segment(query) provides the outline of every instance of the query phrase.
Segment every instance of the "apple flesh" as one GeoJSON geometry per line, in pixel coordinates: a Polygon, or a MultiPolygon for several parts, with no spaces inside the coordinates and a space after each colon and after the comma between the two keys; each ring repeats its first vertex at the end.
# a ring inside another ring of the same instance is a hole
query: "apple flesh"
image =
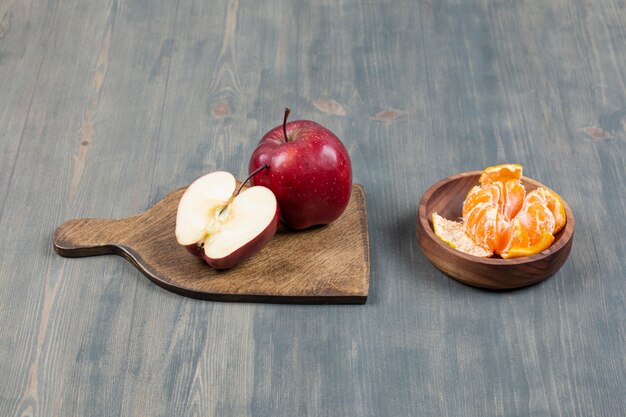
{"type": "Polygon", "coordinates": [[[266,164],[270,168],[252,177],[253,185],[264,186],[272,190],[278,201],[283,222],[292,229],[304,229],[312,226],[328,224],[340,217],[348,205],[352,188],[352,169],[349,154],[340,140],[329,130],[315,122],[307,120],[299,120],[286,123],[290,109],[286,109],[283,125],[275,127],[264,135],[251,157],[249,164],[249,173],[266,164]]]}
{"type": "Polygon", "coordinates": [[[262,186],[244,187],[229,173],[220,171],[205,175],[192,183],[182,196],[178,207],[175,232],[178,243],[186,247],[189,252],[203,259],[211,266],[217,269],[226,269],[234,267],[261,249],[274,235],[277,229],[279,220],[279,208],[274,194],[268,189],[262,186]]]}

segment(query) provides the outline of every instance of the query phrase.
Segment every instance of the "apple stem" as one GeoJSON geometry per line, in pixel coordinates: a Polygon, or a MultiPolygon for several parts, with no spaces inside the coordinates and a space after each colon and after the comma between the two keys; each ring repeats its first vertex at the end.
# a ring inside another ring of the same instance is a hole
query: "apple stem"
{"type": "Polygon", "coordinates": [[[246,183],[255,175],[263,170],[268,169],[269,165],[265,162],[264,164],[255,170],[251,173],[249,175],[239,186],[229,199],[225,206],[221,209],[218,215],[221,215],[224,211],[231,203],[233,200],[240,192],[246,183]]]}
{"type": "Polygon", "coordinates": [[[290,109],[289,108],[285,108],[284,118],[283,123],[283,130],[285,142],[288,142],[288,139],[286,129],[287,120],[290,113],[290,109]]]}
{"type": "Polygon", "coordinates": [[[247,182],[254,176],[261,171],[269,168],[269,164],[265,163],[251,173],[249,175],[239,186],[235,193],[234,193],[232,198],[236,197],[247,182]]]}

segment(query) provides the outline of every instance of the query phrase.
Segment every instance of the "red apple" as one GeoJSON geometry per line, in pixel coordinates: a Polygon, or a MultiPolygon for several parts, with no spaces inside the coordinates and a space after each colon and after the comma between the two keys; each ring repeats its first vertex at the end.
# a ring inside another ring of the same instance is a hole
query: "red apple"
{"type": "MultiPolygon", "coordinates": [[[[186,247],[189,252],[203,259],[211,266],[217,269],[227,269],[237,265],[262,248],[273,236],[277,230],[279,219],[279,209],[275,196],[268,188],[260,186],[244,187],[247,180],[239,184],[231,173],[223,172],[213,172],[194,181],[183,194],[178,207],[175,232],[178,243],[186,247]]],[[[259,170],[266,169],[263,165],[259,170]]]]}
{"type": "Polygon", "coordinates": [[[267,132],[260,141],[249,162],[250,173],[267,163],[270,168],[252,178],[252,184],[268,187],[275,195],[279,203],[282,219],[285,224],[294,229],[302,229],[317,225],[325,225],[339,218],[348,205],[352,187],[352,169],[348,152],[339,139],[329,130],[317,123],[307,120],[287,121],[290,110],[285,108],[283,124],[267,132]]]}

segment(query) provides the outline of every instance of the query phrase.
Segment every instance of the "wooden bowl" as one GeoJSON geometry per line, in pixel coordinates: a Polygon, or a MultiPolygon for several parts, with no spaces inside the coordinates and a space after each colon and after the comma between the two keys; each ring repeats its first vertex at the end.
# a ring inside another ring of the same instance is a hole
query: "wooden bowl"
{"type": "MultiPolygon", "coordinates": [[[[436,212],[444,218],[455,220],[461,218],[463,200],[472,186],[477,185],[481,171],[472,171],[451,176],[436,183],[425,192],[419,204],[417,219],[417,234],[419,243],[426,257],[439,269],[451,277],[463,283],[487,289],[502,290],[520,288],[543,281],[556,272],[564,263],[570,253],[574,229],[574,218],[570,207],[563,201],[567,219],[565,227],[555,235],[555,240],[549,248],[535,255],[511,259],[493,258],[482,258],[463,253],[447,245],[434,234],[431,219],[432,213],[436,212]]],[[[522,176],[522,182],[528,192],[540,187],[548,188],[540,183],[522,176]]]]}

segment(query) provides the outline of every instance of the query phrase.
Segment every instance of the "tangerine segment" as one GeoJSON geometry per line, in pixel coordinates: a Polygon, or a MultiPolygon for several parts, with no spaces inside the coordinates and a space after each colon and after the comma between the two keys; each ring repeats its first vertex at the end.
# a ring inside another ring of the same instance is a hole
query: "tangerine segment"
{"type": "Polygon", "coordinates": [[[489,203],[479,203],[469,212],[465,220],[467,234],[479,245],[487,249],[492,250],[497,253],[505,249],[510,239],[511,227],[509,223],[500,212],[497,206],[489,203]]]}
{"type": "Polygon", "coordinates": [[[500,253],[500,256],[505,259],[528,256],[541,252],[546,249],[552,244],[554,240],[554,236],[550,233],[543,233],[534,245],[524,247],[522,246],[511,246],[507,251],[500,253]]]}
{"type": "Polygon", "coordinates": [[[519,180],[509,180],[503,183],[497,183],[501,188],[499,206],[506,219],[509,220],[513,219],[522,207],[526,194],[525,189],[519,180]]]}
{"type": "Polygon", "coordinates": [[[520,220],[516,218],[512,221],[511,232],[511,238],[505,252],[513,248],[522,248],[531,246],[530,241],[529,235],[527,230],[520,220]]]}
{"type": "Polygon", "coordinates": [[[544,196],[540,193],[530,192],[525,200],[522,208],[514,219],[519,219],[520,223],[526,228],[531,246],[535,245],[542,237],[544,233],[552,234],[555,229],[555,218],[551,211],[547,206],[544,196]]]}
{"type": "Polygon", "coordinates": [[[484,170],[479,179],[479,184],[484,185],[494,182],[505,182],[511,180],[515,180],[519,181],[521,178],[523,170],[523,166],[516,164],[504,164],[495,166],[488,167],[484,170]]]}
{"type": "Polygon", "coordinates": [[[470,211],[479,204],[484,203],[488,203],[493,205],[497,205],[501,197],[501,188],[495,184],[491,184],[483,187],[475,186],[469,191],[463,204],[462,217],[465,219],[470,211]]]}
{"type": "Polygon", "coordinates": [[[436,236],[449,246],[462,252],[479,257],[489,257],[493,255],[493,252],[478,245],[470,238],[466,232],[464,223],[452,221],[444,218],[433,212],[432,217],[433,230],[436,236]]]}
{"type": "Polygon", "coordinates": [[[554,216],[555,220],[555,225],[554,229],[552,233],[555,234],[559,231],[565,226],[566,222],[566,215],[564,207],[561,199],[559,195],[552,191],[542,187],[541,187],[532,192],[542,196],[542,200],[554,216]]]}

